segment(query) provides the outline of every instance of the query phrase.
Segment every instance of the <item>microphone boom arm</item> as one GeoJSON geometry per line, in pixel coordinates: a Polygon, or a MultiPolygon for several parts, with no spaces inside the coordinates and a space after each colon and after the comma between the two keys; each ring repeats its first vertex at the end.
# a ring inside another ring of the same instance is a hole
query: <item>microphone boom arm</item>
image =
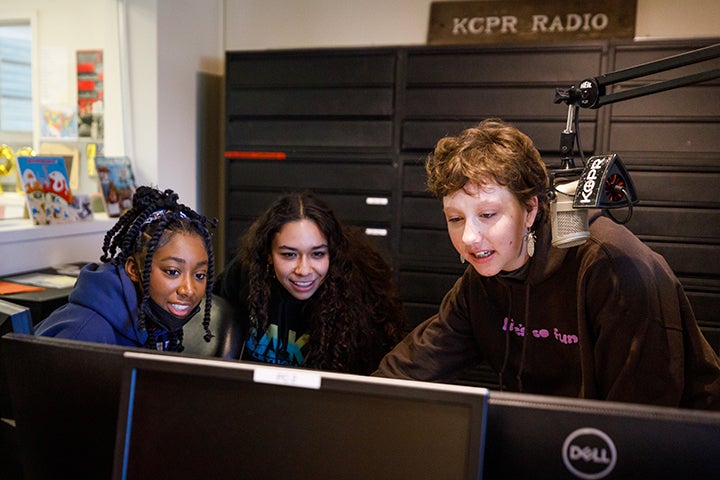
{"type": "Polygon", "coordinates": [[[615,84],[619,82],[635,79],[657,73],[664,72],[685,66],[720,57],[720,43],[710,46],[606,74],[585,79],[567,89],[556,89],[555,103],[563,102],[585,108],[598,108],[604,105],[699,83],[720,77],[720,69],[714,69],[684,76],[606,95],[606,86],[615,84]]]}
{"type": "Polygon", "coordinates": [[[576,130],[578,108],[596,108],[613,103],[699,83],[720,77],[720,69],[714,69],[624,90],[610,94],[606,94],[606,87],[613,84],[679,68],[720,57],[720,43],[651,62],[586,79],[567,89],[556,88],[554,103],[566,103],[569,107],[566,128],[562,133],[560,143],[561,167],[550,172],[550,186],[547,197],[556,202],[557,193],[564,193],[557,188],[556,180],[579,177],[573,201],[573,208],[601,208],[617,223],[625,223],[631,218],[633,206],[638,201],[630,177],[617,155],[593,156],[586,165],[577,169],[572,156],[574,145],[577,141],[581,156],[582,152],[576,130]],[[630,212],[622,222],[609,213],[609,209],[627,206],[630,212]]]}

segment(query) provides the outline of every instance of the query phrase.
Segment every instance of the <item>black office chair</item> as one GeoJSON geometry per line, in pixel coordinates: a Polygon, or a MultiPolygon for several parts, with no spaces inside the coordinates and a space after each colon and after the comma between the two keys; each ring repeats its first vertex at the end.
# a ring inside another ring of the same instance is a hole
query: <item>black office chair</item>
{"type": "Polygon", "coordinates": [[[209,343],[205,342],[204,338],[205,333],[202,324],[204,308],[204,301],[201,305],[201,310],[183,329],[183,336],[184,354],[229,359],[238,359],[240,355],[242,339],[242,331],[234,308],[228,301],[214,294],[212,300],[211,319],[210,328],[214,336],[209,343]]]}

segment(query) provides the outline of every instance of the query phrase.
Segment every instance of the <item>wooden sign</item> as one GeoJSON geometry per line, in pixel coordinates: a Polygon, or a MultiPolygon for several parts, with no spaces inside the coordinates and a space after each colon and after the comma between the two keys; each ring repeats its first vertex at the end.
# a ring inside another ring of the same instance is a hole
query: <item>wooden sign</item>
{"type": "Polygon", "coordinates": [[[637,0],[538,1],[534,0],[487,0],[479,1],[432,2],[431,7],[430,23],[428,31],[428,44],[496,44],[530,42],[549,42],[609,39],[633,39],[635,32],[637,0]]]}

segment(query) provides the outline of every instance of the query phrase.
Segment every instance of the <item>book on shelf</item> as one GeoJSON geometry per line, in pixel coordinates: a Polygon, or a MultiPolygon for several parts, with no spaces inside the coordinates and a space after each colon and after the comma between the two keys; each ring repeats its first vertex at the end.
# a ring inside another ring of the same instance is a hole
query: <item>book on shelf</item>
{"type": "Polygon", "coordinates": [[[96,156],[94,160],[95,162],[95,168],[102,192],[106,210],[109,217],[118,217],[132,207],[132,198],[136,189],[136,185],[131,162],[128,156],[96,156]]]}
{"type": "Polygon", "coordinates": [[[36,225],[42,225],[71,223],[82,220],[88,220],[93,218],[92,211],[89,207],[89,199],[87,195],[73,195],[70,185],[68,172],[64,158],[60,156],[21,156],[17,157],[19,173],[27,203],[29,215],[36,225]]]}

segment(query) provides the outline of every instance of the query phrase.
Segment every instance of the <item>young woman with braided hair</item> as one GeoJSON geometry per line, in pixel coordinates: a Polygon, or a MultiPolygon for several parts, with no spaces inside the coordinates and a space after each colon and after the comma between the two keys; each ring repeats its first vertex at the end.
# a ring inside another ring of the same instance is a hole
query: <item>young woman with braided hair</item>
{"type": "Polygon", "coordinates": [[[241,359],[265,363],[368,375],[376,368],[379,361],[403,336],[404,320],[400,298],[393,283],[391,270],[379,252],[362,231],[343,227],[325,202],[308,193],[296,193],[281,196],[253,224],[243,238],[242,250],[215,282],[215,293],[231,302],[238,313],[244,335],[241,359]]]}
{"type": "Polygon", "coordinates": [[[204,320],[205,340],[209,342],[212,337],[209,327],[214,266],[210,229],[218,222],[207,218],[178,202],[178,195],[171,190],[162,191],[141,185],[133,195],[133,205],[105,235],[102,250],[101,263],[91,263],[83,267],[66,305],[62,306],[36,326],[36,335],[57,337],[102,343],[150,348],[160,350],[183,351],[183,327],[200,309],[200,302],[205,298],[204,320]]]}

